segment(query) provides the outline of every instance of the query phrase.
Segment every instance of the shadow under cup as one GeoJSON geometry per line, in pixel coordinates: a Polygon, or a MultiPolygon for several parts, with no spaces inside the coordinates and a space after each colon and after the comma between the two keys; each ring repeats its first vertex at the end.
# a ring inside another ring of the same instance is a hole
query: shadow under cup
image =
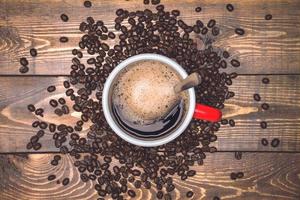
{"type": "Polygon", "coordinates": [[[164,56],[153,54],[139,54],[128,59],[119,64],[113,71],[108,78],[105,86],[104,86],[102,103],[105,117],[108,123],[115,133],[128,142],[139,146],[152,147],[162,145],[167,143],[173,140],[181,134],[187,127],[192,119],[195,107],[195,92],[192,88],[186,91],[187,95],[186,99],[174,107],[169,114],[174,118],[178,115],[176,122],[169,127],[168,127],[161,132],[152,131],[154,132],[149,131],[150,133],[145,135],[133,130],[135,127],[127,127],[126,124],[124,126],[124,120],[118,113],[118,111],[113,104],[113,97],[114,87],[124,69],[126,69],[132,64],[139,61],[143,61],[152,60],[161,62],[166,65],[167,65],[182,78],[186,78],[188,75],[180,65],[171,59],[164,56]]]}

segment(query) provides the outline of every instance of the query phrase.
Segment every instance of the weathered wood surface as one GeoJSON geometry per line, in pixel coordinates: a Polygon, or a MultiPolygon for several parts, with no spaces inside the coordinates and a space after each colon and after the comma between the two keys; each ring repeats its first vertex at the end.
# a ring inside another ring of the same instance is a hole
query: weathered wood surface
{"type": "MultiPolygon", "coordinates": [[[[0,74],[19,74],[19,58],[25,56],[29,58],[30,66],[29,74],[68,74],[71,57],[71,50],[77,46],[81,34],[78,29],[79,23],[89,16],[103,20],[111,31],[113,30],[115,13],[116,8],[125,8],[131,10],[146,9],[141,0],[110,0],[94,1],[91,9],[84,8],[82,0],[51,1],[47,0],[34,1],[0,0],[0,74]],[[35,58],[29,57],[29,49],[33,47],[37,48],[39,56],[35,58]],[[65,23],[60,20],[60,15],[65,12],[70,18],[69,22],[65,23]],[[67,36],[71,40],[63,45],[59,41],[60,36],[67,36]]],[[[280,1],[275,0],[269,1],[244,1],[234,0],[230,1],[236,9],[230,13],[225,8],[226,2],[218,0],[209,0],[201,1],[195,0],[181,1],[165,0],[161,2],[166,5],[166,9],[181,9],[182,18],[190,24],[200,18],[205,22],[212,18],[216,19],[218,24],[221,28],[221,34],[216,41],[216,46],[229,50],[232,54],[240,59],[243,67],[236,70],[240,73],[245,74],[275,74],[282,73],[289,74],[300,73],[300,0],[280,1]],[[234,32],[235,27],[243,27],[247,33],[243,36],[237,36],[234,32]],[[273,19],[269,21],[264,20],[264,16],[269,13],[273,15],[273,19]],[[199,14],[194,11],[196,6],[201,6],[202,10],[199,14]]]]}
{"type": "MultiPolygon", "coordinates": [[[[230,119],[235,119],[236,123],[235,127],[224,126],[215,134],[219,137],[215,144],[219,151],[300,151],[300,140],[299,136],[300,130],[300,92],[299,88],[300,82],[300,76],[296,75],[284,75],[268,76],[270,79],[270,84],[266,85],[262,84],[261,79],[266,76],[238,76],[231,88],[237,95],[226,102],[224,113],[224,117],[230,119]],[[278,148],[266,147],[262,146],[260,140],[264,137],[270,139],[277,137],[281,140],[281,144],[278,148]],[[260,104],[264,102],[270,103],[270,109],[266,111],[261,111],[260,104]],[[262,96],[262,101],[258,103],[253,100],[253,93],[258,93],[262,96]],[[261,129],[259,124],[261,120],[266,120],[268,123],[268,129],[261,129]]],[[[54,109],[48,104],[51,98],[57,98],[64,96],[62,83],[67,77],[0,77],[1,86],[0,95],[0,152],[26,152],[25,143],[31,135],[35,134],[37,130],[32,128],[31,125],[34,120],[38,119],[53,123],[65,123],[69,125],[75,124],[79,115],[74,112],[70,115],[62,117],[58,117],[53,112],[54,109]],[[33,103],[37,108],[41,107],[45,108],[45,114],[44,118],[38,118],[27,110],[27,104],[33,103]],[[50,85],[56,85],[57,90],[53,93],[47,93],[46,88],[50,85]]],[[[42,151],[56,151],[52,139],[52,134],[47,133],[42,140],[43,146],[42,151]]]]}
{"type": "MultiPolygon", "coordinates": [[[[175,179],[176,189],[172,196],[176,199],[186,199],[185,195],[187,191],[192,190],[195,194],[193,199],[200,199],[204,200],[213,199],[214,196],[218,196],[222,199],[240,199],[255,200],[259,199],[270,200],[298,200],[300,197],[300,153],[244,153],[242,160],[235,160],[233,153],[216,153],[214,154],[208,154],[203,166],[194,166],[197,171],[196,176],[185,181],[175,179]],[[244,178],[234,181],[230,179],[230,172],[244,172],[244,178]]],[[[54,200],[93,200],[97,198],[97,194],[93,188],[92,183],[83,183],[79,181],[78,171],[72,165],[72,158],[65,156],[57,167],[53,167],[49,164],[53,155],[47,154],[31,154],[27,155],[23,154],[22,156],[8,155],[2,155],[0,158],[0,186],[1,200],[54,200]],[[58,178],[61,182],[66,177],[70,177],[70,184],[65,187],[55,181],[49,182],[47,179],[48,175],[56,173],[58,178]]],[[[155,199],[156,189],[147,190],[137,190],[137,199],[155,199]]],[[[134,187],[130,184],[129,187],[134,187]]]]}

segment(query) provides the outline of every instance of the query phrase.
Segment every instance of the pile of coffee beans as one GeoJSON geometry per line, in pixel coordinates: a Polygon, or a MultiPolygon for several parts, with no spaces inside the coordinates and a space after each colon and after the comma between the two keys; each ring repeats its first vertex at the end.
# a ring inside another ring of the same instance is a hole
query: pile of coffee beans
{"type": "MultiPolygon", "coordinates": [[[[155,10],[148,9],[135,11],[128,11],[120,8],[116,12],[114,30],[109,30],[103,21],[89,17],[79,25],[79,29],[83,35],[78,44],[79,48],[72,50],[73,56],[69,80],[64,81],[65,94],[73,103],[72,108],[67,107],[65,99],[51,99],[49,103],[57,117],[69,113],[71,109],[81,113],[81,119],[72,125],[47,123],[42,121],[35,121],[32,126],[41,130],[48,129],[53,136],[54,144],[62,154],[69,154],[75,158],[74,165],[80,173],[80,177],[82,182],[93,181],[100,200],[109,195],[114,199],[122,199],[125,193],[131,197],[136,197],[135,191],[127,187],[129,182],[136,188],[148,188],[155,187],[157,191],[156,198],[172,199],[172,193],[175,188],[174,175],[183,181],[196,175],[196,171],[192,169],[194,165],[203,165],[203,161],[206,157],[205,152],[217,152],[216,148],[209,144],[217,140],[216,132],[220,129],[221,125],[235,126],[235,120],[222,119],[221,123],[215,123],[199,120],[192,120],[189,126],[181,136],[169,143],[158,147],[146,148],[132,145],[118,137],[109,126],[104,117],[101,101],[104,83],[112,70],[122,61],[132,56],[143,53],[154,53],[163,55],[175,60],[189,73],[201,71],[203,82],[196,89],[197,102],[218,108],[223,110],[225,100],[234,97],[234,92],[230,91],[228,86],[232,85],[232,79],[237,78],[237,73],[227,73],[222,71],[223,69],[240,67],[240,62],[227,52],[213,46],[212,39],[218,36],[221,32],[216,21],[212,19],[205,23],[199,19],[193,25],[189,25],[179,18],[180,10],[166,10],[159,0],[144,0],[145,5],[151,3],[156,6],[155,10]],[[86,122],[92,123],[86,137],[82,137],[78,134],[86,122]],[[85,64],[81,59],[89,53],[89,58],[85,64]],[[114,40],[115,44],[109,47],[107,40],[114,40]],[[120,33],[117,36],[114,32],[120,33]],[[199,46],[204,46],[200,50],[199,46]]],[[[42,146],[37,140],[44,135],[39,133],[39,136],[32,138],[26,148],[37,150],[42,146]]],[[[54,166],[59,165],[60,156],[56,155],[50,163],[54,166]]],[[[240,35],[244,35],[244,29],[238,28],[235,32],[240,35]]],[[[187,191],[186,196],[191,199],[194,195],[193,191],[187,191]]],[[[28,105],[28,111],[36,112],[34,105],[28,105]]],[[[64,14],[60,17],[64,22],[68,21],[68,15],[64,14]]],[[[84,6],[88,8],[92,6],[91,1],[85,1],[84,6]]],[[[49,86],[46,91],[55,92],[55,86],[49,86]]],[[[47,180],[52,181],[56,179],[56,175],[50,175],[47,180]]],[[[229,11],[233,11],[233,6],[229,3],[226,7],[229,11]]],[[[62,182],[63,185],[67,185],[70,180],[65,178],[62,182]]],[[[68,38],[62,36],[59,41],[67,42],[68,38]]],[[[26,66],[29,62],[22,61],[21,65],[26,66]]],[[[202,8],[198,7],[195,11],[200,12],[202,8]]],[[[235,177],[242,177],[240,173],[235,177]]]]}

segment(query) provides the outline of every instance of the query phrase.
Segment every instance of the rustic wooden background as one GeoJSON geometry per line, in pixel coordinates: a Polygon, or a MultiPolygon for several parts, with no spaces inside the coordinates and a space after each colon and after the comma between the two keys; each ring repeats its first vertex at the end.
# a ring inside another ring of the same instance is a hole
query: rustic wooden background
{"type": "MultiPolygon", "coordinates": [[[[167,9],[180,9],[182,14],[181,18],[189,23],[199,19],[206,21],[214,17],[221,28],[221,34],[215,44],[226,49],[235,57],[240,59],[242,66],[236,70],[240,75],[234,82],[232,89],[237,95],[226,103],[224,115],[236,120],[236,127],[224,127],[217,133],[218,139],[215,145],[218,149],[217,153],[207,155],[203,166],[194,168],[198,171],[197,176],[185,182],[176,181],[177,188],[175,193],[176,199],[184,199],[187,191],[191,188],[195,193],[194,199],[211,199],[215,196],[225,199],[284,199],[300,199],[300,32],[300,0],[250,0],[246,1],[230,0],[236,9],[230,13],[225,8],[227,1],[217,0],[187,0],[183,1],[163,0],[167,9]],[[279,148],[263,147],[260,142],[262,137],[270,139],[277,137],[282,141],[279,148]],[[258,103],[253,101],[252,95],[257,92],[261,94],[263,102],[269,102],[271,109],[262,113],[258,103]],[[230,172],[244,171],[245,175],[243,179],[236,181],[229,180],[230,172]],[[234,35],[235,27],[243,27],[247,33],[243,36],[234,35]],[[234,160],[234,151],[244,151],[242,160],[234,160]],[[259,120],[267,120],[269,128],[261,130],[259,120]],[[260,83],[263,77],[269,77],[271,81],[267,86],[260,83]],[[273,19],[269,21],[264,20],[264,16],[269,13],[273,15],[273,19]],[[202,6],[202,12],[197,14],[194,10],[198,6],[202,6]]],[[[93,7],[88,9],[83,7],[83,0],[0,0],[0,200],[47,199],[71,200],[96,199],[96,194],[89,183],[80,183],[77,172],[72,166],[72,158],[65,156],[59,166],[54,168],[49,164],[55,149],[49,132],[42,140],[43,148],[39,153],[28,152],[25,147],[25,141],[36,132],[30,125],[36,117],[27,111],[26,106],[29,102],[38,105],[47,105],[51,96],[45,91],[48,85],[56,85],[58,89],[52,96],[63,96],[62,83],[69,71],[71,55],[70,51],[77,46],[80,35],[78,24],[88,16],[105,21],[108,27],[112,29],[115,10],[119,8],[126,8],[130,10],[145,9],[142,0],[113,0],[93,1],[93,7]],[[71,183],[66,187],[59,186],[55,183],[48,183],[47,176],[55,172],[60,177],[71,177],[71,183]],[[19,75],[19,60],[21,56],[29,57],[30,71],[25,75],[19,75]],[[38,57],[30,58],[29,51],[34,46],[38,51],[38,57]],[[68,23],[63,23],[60,19],[61,13],[66,13],[70,18],[68,23]],[[58,43],[61,35],[69,37],[70,41],[64,44],[58,43]]],[[[51,109],[47,107],[45,120],[49,122],[63,121],[69,123],[76,121],[76,113],[71,117],[58,118],[50,113],[51,109]]],[[[155,190],[138,190],[138,199],[154,199],[155,190]]]]}

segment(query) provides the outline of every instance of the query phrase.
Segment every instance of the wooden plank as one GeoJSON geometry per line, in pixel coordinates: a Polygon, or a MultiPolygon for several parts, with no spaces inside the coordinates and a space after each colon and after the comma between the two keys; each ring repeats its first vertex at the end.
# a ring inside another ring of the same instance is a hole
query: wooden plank
{"type": "MultiPolygon", "coordinates": [[[[221,151],[300,151],[300,120],[299,116],[300,110],[300,91],[298,87],[300,84],[300,76],[295,75],[270,76],[270,84],[266,85],[262,84],[261,80],[263,76],[240,76],[235,80],[231,88],[236,94],[235,97],[227,101],[224,111],[224,118],[235,119],[236,123],[235,127],[224,126],[216,133],[218,140],[213,144],[221,151]],[[266,147],[262,146],[260,140],[264,137],[270,139],[277,137],[282,141],[278,148],[266,147]],[[261,93],[262,101],[270,103],[270,110],[263,112],[260,108],[260,104],[253,100],[253,93],[261,93]],[[259,123],[262,120],[266,120],[268,123],[268,129],[261,129],[259,123]]],[[[0,109],[1,113],[0,118],[0,152],[26,152],[25,143],[31,135],[35,134],[37,130],[32,128],[31,124],[34,120],[38,119],[57,124],[62,123],[70,125],[74,125],[77,120],[79,115],[74,112],[70,115],[60,118],[53,114],[53,110],[48,103],[51,98],[57,98],[64,96],[62,83],[67,77],[0,77],[1,86],[0,93],[0,109]],[[27,104],[33,103],[37,107],[41,107],[45,108],[45,118],[38,118],[27,110],[27,104]],[[56,85],[57,90],[53,93],[49,94],[45,89],[50,85],[56,85]]],[[[52,140],[52,134],[47,132],[42,141],[43,147],[42,151],[57,151],[52,140]]],[[[86,125],[85,130],[80,134],[84,135],[88,129],[86,125]]],[[[70,105],[71,102],[66,103],[70,105]]]]}
{"type": "MultiPolygon", "coordinates": [[[[208,22],[210,18],[215,18],[221,28],[221,34],[214,45],[229,50],[234,57],[239,57],[243,66],[237,69],[238,73],[249,74],[272,74],[283,73],[287,74],[300,73],[300,36],[300,2],[296,0],[280,1],[275,0],[265,1],[244,1],[232,0],[231,2],[235,7],[234,12],[229,13],[225,7],[225,2],[220,0],[205,0],[200,2],[196,0],[183,1],[163,0],[167,10],[180,9],[182,14],[181,18],[190,24],[198,19],[208,22]],[[243,27],[247,33],[243,37],[235,35],[233,30],[237,27],[243,27]],[[269,21],[264,20],[264,16],[269,13],[273,14],[273,19],[269,21]],[[202,13],[196,13],[194,9],[198,6],[202,6],[202,13]]],[[[132,11],[146,8],[140,0],[125,1],[121,0],[112,0],[94,1],[91,9],[84,8],[81,0],[51,1],[47,0],[35,1],[0,0],[0,74],[18,74],[19,58],[23,56],[29,57],[30,67],[30,74],[68,74],[71,57],[71,50],[77,46],[81,34],[78,29],[79,23],[88,16],[92,16],[97,20],[102,19],[111,31],[114,27],[113,23],[116,8],[125,8],[132,11]],[[35,58],[30,58],[29,49],[33,47],[37,48],[39,55],[35,58]],[[68,23],[63,23],[60,19],[61,13],[66,13],[70,19],[68,23]],[[58,43],[61,35],[69,37],[70,41],[65,44],[58,43]]]]}
{"type": "MultiPolygon", "coordinates": [[[[240,199],[255,200],[259,199],[270,200],[298,200],[300,197],[300,153],[245,153],[242,160],[235,160],[233,153],[217,153],[213,154],[208,154],[203,166],[192,166],[197,172],[196,176],[185,181],[178,180],[177,176],[174,176],[176,188],[172,195],[174,199],[186,199],[185,195],[187,191],[192,190],[195,194],[192,199],[213,199],[214,196],[218,196],[222,199],[240,199]],[[234,181],[230,179],[230,172],[244,172],[244,178],[234,181]]],[[[96,199],[97,195],[94,190],[91,182],[84,183],[80,182],[79,173],[72,164],[72,159],[68,156],[63,156],[62,162],[56,167],[49,165],[52,155],[48,154],[24,154],[20,156],[8,155],[4,155],[0,157],[0,167],[2,177],[0,181],[1,200],[48,200],[52,199],[59,200],[75,200],[96,199]],[[51,174],[56,174],[59,180],[63,180],[66,176],[70,178],[70,184],[65,187],[55,181],[51,182],[47,181],[47,177],[51,174]]],[[[137,199],[155,199],[156,190],[152,187],[150,190],[142,189],[137,190],[137,199]]],[[[134,186],[129,185],[130,189],[134,186]]]]}

